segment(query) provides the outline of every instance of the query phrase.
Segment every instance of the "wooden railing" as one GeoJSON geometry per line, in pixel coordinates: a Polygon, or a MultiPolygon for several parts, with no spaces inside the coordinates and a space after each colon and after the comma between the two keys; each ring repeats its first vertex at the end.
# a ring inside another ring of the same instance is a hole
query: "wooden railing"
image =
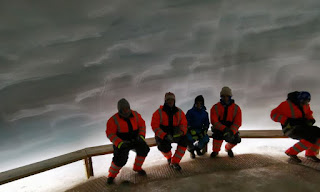
{"type": "MultiPolygon", "coordinates": [[[[14,169],[3,172],[0,173],[0,185],[20,179],[26,177],[46,171],[84,159],[87,178],[89,178],[94,175],[92,163],[92,157],[97,156],[109,154],[113,153],[113,148],[112,144],[108,144],[110,145],[106,145],[100,146],[87,148],[66,154],[49,159],[14,169]]],[[[287,138],[283,134],[281,130],[240,130],[240,134],[242,138],[287,138]]],[[[147,138],[146,140],[147,144],[151,147],[156,145],[155,138],[147,138]]],[[[211,132],[207,133],[211,136],[211,132]]]]}

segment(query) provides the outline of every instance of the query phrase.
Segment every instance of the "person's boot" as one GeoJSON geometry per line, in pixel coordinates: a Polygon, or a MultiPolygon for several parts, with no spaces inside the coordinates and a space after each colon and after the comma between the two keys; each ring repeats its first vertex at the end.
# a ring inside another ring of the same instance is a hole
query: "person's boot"
{"type": "Polygon", "coordinates": [[[141,176],[145,176],[146,175],[146,171],[142,169],[138,171],[135,171],[141,176]]]}
{"type": "Polygon", "coordinates": [[[114,183],[113,180],[114,182],[114,177],[108,177],[107,182],[108,185],[110,185],[114,183]]]}
{"type": "Polygon", "coordinates": [[[320,159],[315,156],[306,156],[307,159],[312,161],[315,162],[320,162],[320,159]]]}
{"type": "Polygon", "coordinates": [[[201,149],[197,148],[195,149],[198,156],[202,156],[203,154],[201,151],[201,149]]]}
{"type": "Polygon", "coordinates": [[[215,158],[218,154],[218,152],[212,152],[210,156],[211,158],[215,158]]]}
{"type": "Polygon", "coordinates": [[[180,171],[181,169],[180,165],[177,163],[173,163],[175,164],[171,164],[171,167],[176,170],[180,171]]]}
{"type": "Polygon", "coordinates": [[[191,159],[195,159],[196,156],[195,155],[194,150],[189,151],[190,153],[190,157],[191,159]]]}
{"type": "Polygon", "coordinates": [[[234,156],[234,154],[232,150],[231,149],[226,151],[227,152],[229,157],[233,158],[234,156]]]}
{"type": "Polygon", "coordinates": [[[170,158],[168,159],[167,160],[168,164],[171,165],[171,158],[170,158]]]}
{"type": "Polygon", "coordinates": [[[301,163],[302,161],[296,156],[298,155],[292,155],[285,153],[290,157],[289,160],[290,161],[297,163],[301,163]]]}

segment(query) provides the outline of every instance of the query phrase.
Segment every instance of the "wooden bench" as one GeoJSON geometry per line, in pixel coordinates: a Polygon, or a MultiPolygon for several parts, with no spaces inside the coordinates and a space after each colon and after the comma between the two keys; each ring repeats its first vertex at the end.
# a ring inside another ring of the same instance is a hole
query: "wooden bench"
{"type": "MultiPolygon", "coordinates": [[[[0,173],[0,185],[20,179],[26,177],[46,171],[81,160],[84,160],[85,164],[87,178],[94,176],[93,168],[92,163],[92,157],[96,156],[109,154],[113,153],[113,148],[112,144],[108,145],[99,146],[87,148],[66,154],[49,159],[14,169],[3,172],[0,173]]],[[[240,130],[240,134],[242,138],[287,138],[283,134],[281,130],[240,130]]],[[[147,144],[151,147],[156,145],[155,138],[147,138],[146,140],[147,144]]],[[[213,134],[209,131],[208,134],[210,136],[213,134]]],[[[204,152],[208,151],[205,147],[204,152]]]]}

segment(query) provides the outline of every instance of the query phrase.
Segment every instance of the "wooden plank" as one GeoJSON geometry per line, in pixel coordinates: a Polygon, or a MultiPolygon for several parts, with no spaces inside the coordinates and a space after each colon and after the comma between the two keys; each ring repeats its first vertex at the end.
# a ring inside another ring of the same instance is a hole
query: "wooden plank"
{"type": "Polygon", "coordinates": [[[49,170],[55,168],[68,164],[84,159],[87,155],[84,149],[70,153],[66,154],[46,160],[35,163],[21,167],[0,173],[0,185],[16,180],[29,176],[49,170]]]}
{"type": "Polygon", "coordinates": [[[286,138],[288,137],[283,134],[282,130],[240,130],[240,136],[243,138],[286,138]]]}
{"type": "MultiPolygon", "coordinates": [[[[288,137],[283,134],[282,130],[239,130],[241,138],[286,138],[288,137]]],[[[209,129],[208,134],[211,138],[212,136],[212,131],[210,130],[209,129]]]]}
{"type": "MultiPolygon", "coordinates": [[[[85,150],[88,156],[97,156],[102,155],[109,154],[113,153],[113,145],[111,144],[107,145],[99,146],[86,148],[83,150],[85,150]]],[[[156,145],[155,138],[147,138],[146,141],[147,145],[151,147],[156,145]]]]}

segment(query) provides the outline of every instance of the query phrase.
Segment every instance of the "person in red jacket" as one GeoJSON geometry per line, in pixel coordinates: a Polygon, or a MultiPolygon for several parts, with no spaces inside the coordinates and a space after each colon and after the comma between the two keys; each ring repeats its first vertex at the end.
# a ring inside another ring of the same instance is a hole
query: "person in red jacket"
{"type": "Polygon", "coordinates": [[[316,157],[319,150],[320,144],[320,127],[313,126],[315,122],[312,111],[309,104],[311,97],[310,93],[305,91],[300,92],[296,91],[288,94],[287,100],[283,102],[276,108],[271,111],[271,118],[273,121],[281,123],[284,134],[289,137],[295,139],[299,140],[299,142],[285,152],[290,158],[289,160],[299,163],[302,161],[297,157],[297,154],[305,150],[307,150],[305,154],[308,159],[316,162],[320,162],[320,159],[316,157]]]}
{"type": "Polygon", "coordinates": [[[114,179],[118,174],[120,170],[126,163],[128,159],[128,155],[130,150],[135,150],[137,155],[136,156],[134,165],[133,170],[137,172],[140,175],[146,175],[146,172],[142,168],[145,159],[150,150],[145,140],[146,129],[145,122],[139,113],[130,109],[130,105],[127,100],[123,98],[118,103],[118,112],[109,119],[106,126],[106,134],[107,136],[113,144],[114,152],[114,156],[111,165],[109,169],[109,173],[107,183],[112,184],[114,179]]]}
{"type": "Polygon", "coordinates": [[[221,98],[219,102],[212,107],[210,113],[212,128],[213,136],[212,134],[213,140],[213,148],[210,157],[213,158],[217,156],[220,150],[220,149],[224,139],[227,143],[225,149],[229,157],[234,157],[234,152],[233,154],[232,148],[242,141],[241,140],[238,130],[242,123],[242,116],[240,107],[236,104],[232,98],[231,100],[232,94],[232,90],[228,87],[223,87],[220,93],[221,98]]]}
{"type": "Polygon", "coordinates": [[[155,133],[155,137],[158,148],[162,153],[168,161],[169,165],[176,170],[182,170],[179,164],[186,151],[188,142],[186,137],[187,129],[187,120],[183,111],[179,108],[175,106],[175,96],[172,92],[165,93],[165,104],[158,109],[153,113],[151,124],[152,128],[155,133]],[[177,143],[178,145],[174,155],[172,158],[171,147],[172,149],[171,143],[177,143]]]}

